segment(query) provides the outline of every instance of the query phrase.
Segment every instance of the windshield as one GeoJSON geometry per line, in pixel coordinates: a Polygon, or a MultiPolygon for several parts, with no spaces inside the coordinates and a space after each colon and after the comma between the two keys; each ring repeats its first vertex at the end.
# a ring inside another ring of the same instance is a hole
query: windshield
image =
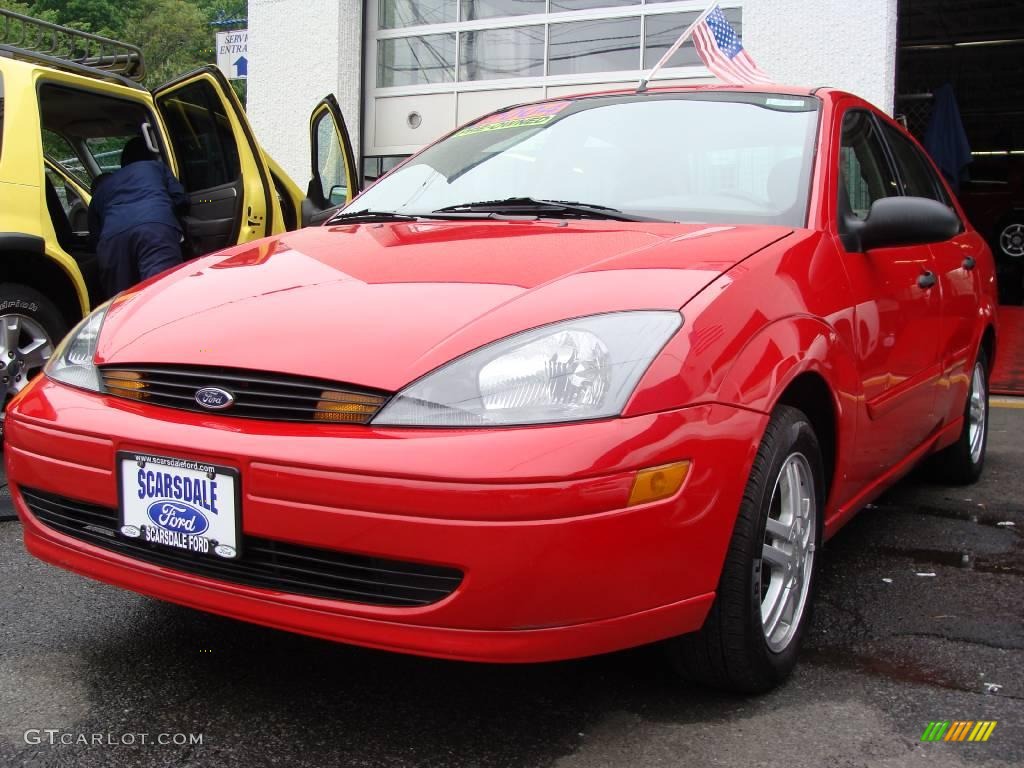
{"type": "Polygon", "coordinates": [[[410,160],[356,199],[348,209],[423,214],[470,203],[518,198],[580,202],[662,220],[717,223],[761,223],[804,226],[818,112],[818,99],[774,94],[704,93],[628,95],[545,102],[495,113],[458,131],[410,160]]]}

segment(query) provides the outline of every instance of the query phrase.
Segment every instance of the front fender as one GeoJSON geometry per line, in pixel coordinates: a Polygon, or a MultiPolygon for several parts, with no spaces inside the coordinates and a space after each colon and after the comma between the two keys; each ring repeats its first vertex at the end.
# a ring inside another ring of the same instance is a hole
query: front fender
{"type": "MultiPolygon", "coordinates": [[[[687,334],[679,334],[659,358],[667,358],[666,369],[675,368],[675,375],[662,377],[652,368],[648,385],[630,404],[629,410],[647,408],[657,410],[676,399],[686,399],[690,403],[717,403],[768,414],[774,409],[789,387],[799,377],[808,374],[818,376],[828,390],[835,419],[835,483],[830,497],[832,506],[849,494],[842,471],[856,447],[858,415],[863,399],[854,353],[847,336],[821,319],[808,315],[794,315],[767,322],[749,333],[726,340],[724,330],[718,324],[706,325],[698,320],[687,334]],[[712,343],[719,332],[724,335],[712,343]]],[[[754,321],[751,316],[744,328],[749,328],[754,321]]],[[[840,321],[839,328],[850,325],[840,321]]]]}
{"type": "Polygon", "coordinates": [[[853,410],[851,406],[859,400],[860,386],[856,363],[852,349],[841,338],[838,332],[821,319],[808,316],[793,316],[776,320],[764,326],[748,340],[727,369],[714,394],[714,400],[769,413],[790,384],[800,375],[810,373],[820,375],[833,395],[833,405],[837,415],[853,410]]]}

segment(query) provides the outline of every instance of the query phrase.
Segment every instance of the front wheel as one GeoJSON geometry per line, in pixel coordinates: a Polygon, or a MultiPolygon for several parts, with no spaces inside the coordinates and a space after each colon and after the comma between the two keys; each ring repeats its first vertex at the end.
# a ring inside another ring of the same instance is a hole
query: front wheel
{"type": "MultiPolygon", "coordinates": [[[[12,283],[2,283],[0,287],[0,386],[3,392],[3,405],[24,388],[31,379],[40,373],[66,330],[66,324],[58,309],[42,294],[29,287],[12,283]]],[[[0,439],[1,441],[4,416],[0,414],[0,439]]]]}
{"type": "Polygon", "coordinates": [[[818,441],[807,415],[795,408],[780,405],[773,413],[751,469],[712,608],[701,631],[670,640],[666,645],[672,663],[684,678],[725,690],[746,693],[765,692],[782,682],[792,671],[808,619],[822,533],[822,510],[825,499],[823,461],[818,441]]]}

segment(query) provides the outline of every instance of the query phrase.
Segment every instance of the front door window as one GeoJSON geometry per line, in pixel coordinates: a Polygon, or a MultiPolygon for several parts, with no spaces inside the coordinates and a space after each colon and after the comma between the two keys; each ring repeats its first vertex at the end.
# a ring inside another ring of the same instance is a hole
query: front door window
{"type": "Polygon", "coordinates": [[[341,143],[337,135],[337,130],[329,111],[325,109],[315,118],[314,133],[316,144],[316,166],[319,178],[320,193],[327,206],[332,207],[343,204],[347,197],[347,183],[345,163],[341,143]]]}

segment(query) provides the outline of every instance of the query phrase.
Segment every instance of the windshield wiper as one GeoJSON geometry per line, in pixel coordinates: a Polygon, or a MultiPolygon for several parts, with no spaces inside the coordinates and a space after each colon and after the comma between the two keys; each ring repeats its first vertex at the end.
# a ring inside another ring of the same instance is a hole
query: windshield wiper
{"type": "Polygon", "coordinates": [[[659,219],[634,215],[607,206],[570,201],[539,199],[528,197],[511,197],[505,199],[464,203],[438,209],[433,213],[487,212],[513,214],[529,214],[551,218],[574,217],[623,221],[659,221],[659,219]]]}
{"type": "MultiPolygon", "coordinates": [[[[381,211],[365,209],[364,210],[339,212],[326,221],[325,224],[350,223],[369,223],[408,222],[426,220],[462,220],[501,219],[505,218],[498,212],[492,212],[471,210],[446,212],[445,210],[430,212],[402,213],[395,211],[381,211]]],[[[531,211],[528,215],[537,218],[531,211]]]]}
{"type": "Polygon", "coordinates": [[[392,211],[379,211],[364,209],[356,211],[342,211],[335,214],[328,219],[324,224],[330,224],[343,222],[350,223],[363,223],[417,221],[421,216],[400,213],[392,211]]]}

